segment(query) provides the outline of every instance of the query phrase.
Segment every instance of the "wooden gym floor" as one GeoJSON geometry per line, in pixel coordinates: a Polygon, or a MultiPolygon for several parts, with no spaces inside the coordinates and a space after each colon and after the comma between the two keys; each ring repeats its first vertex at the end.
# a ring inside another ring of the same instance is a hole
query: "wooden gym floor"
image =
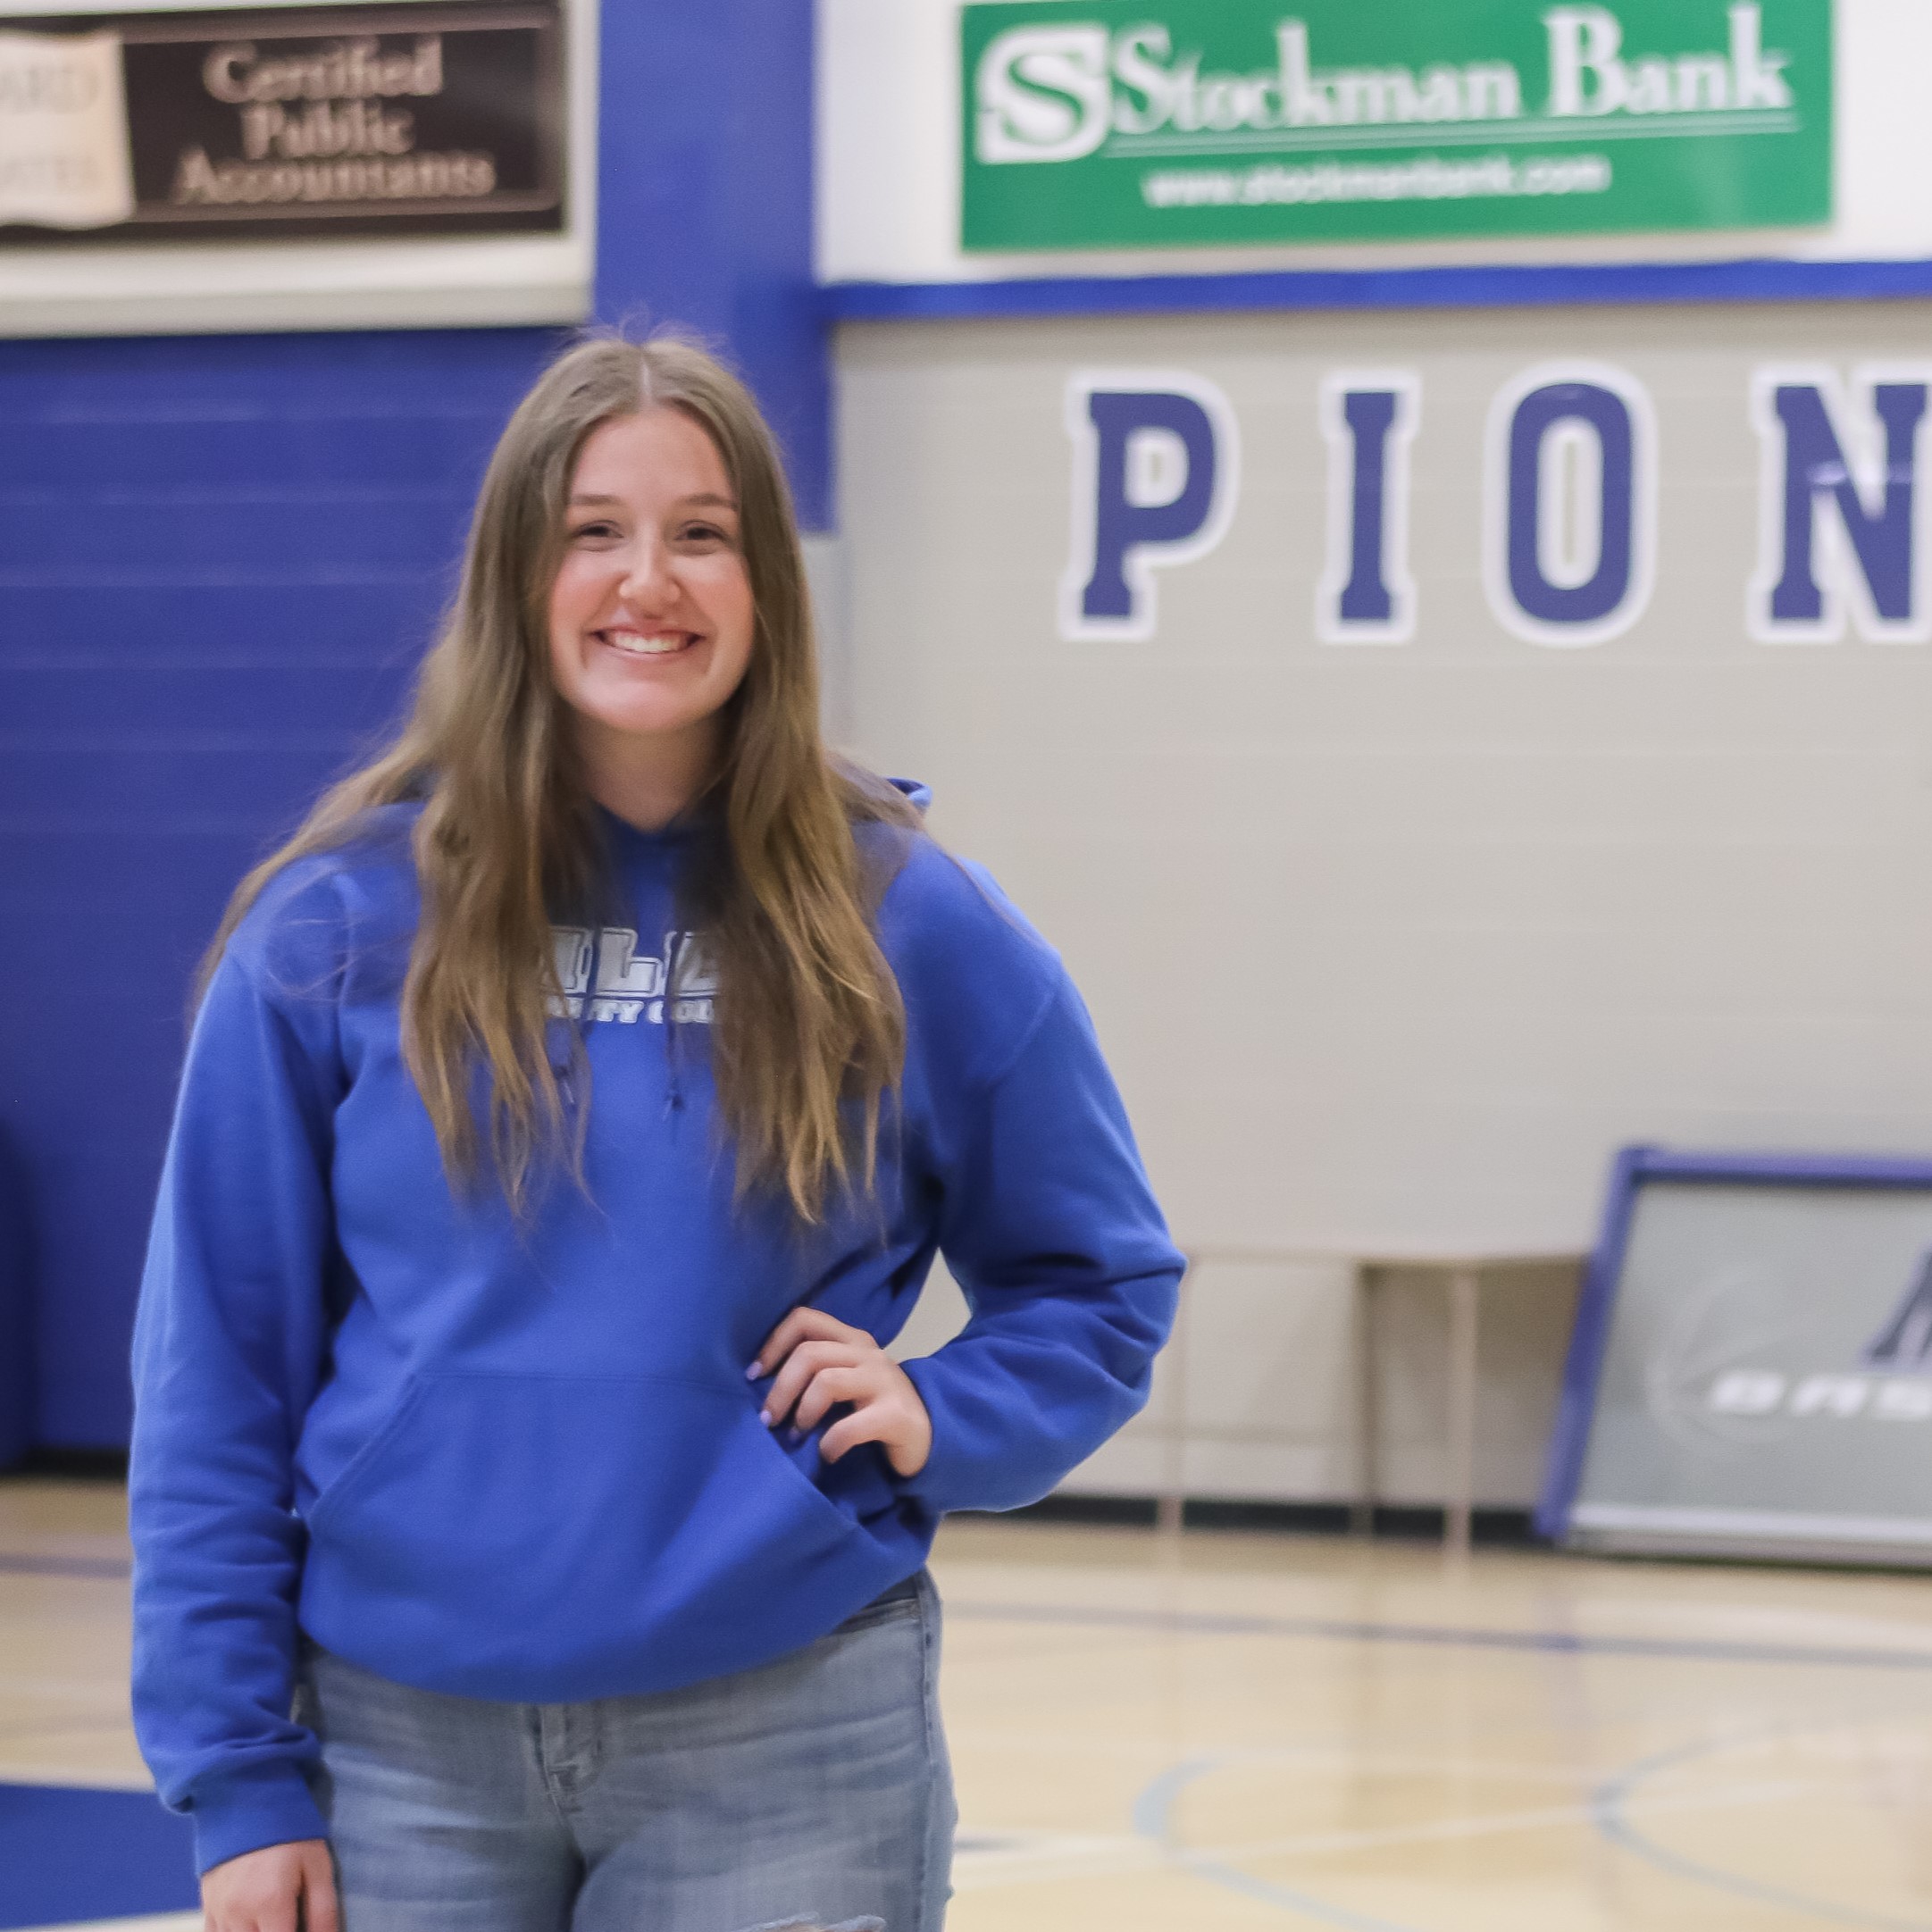
{"type": "MultiPolygon", "coordinates": [[[[963,1520],[947,1526],[933,1563],[949,1610],[945,1694],[964,1815],[950,1932],[1225,1932],[1300,1924],[1377,1932],[1771,1932],[1808,1923],[1932,1932],[1932,1578],[1584,1561],[1533,1552],[1483,1551],[1455,1570],[1427,1547],[1198,1532],[1169,1543],[1153,1533],[963,1520]]],[[[102,1485],[0,1483],[0,1782],[145,1787],[124,1712],[126,1556],[118,1491],[102,1485]]],[[[187,1931],[194,1918],[120,1922],[187,1931]]]]}

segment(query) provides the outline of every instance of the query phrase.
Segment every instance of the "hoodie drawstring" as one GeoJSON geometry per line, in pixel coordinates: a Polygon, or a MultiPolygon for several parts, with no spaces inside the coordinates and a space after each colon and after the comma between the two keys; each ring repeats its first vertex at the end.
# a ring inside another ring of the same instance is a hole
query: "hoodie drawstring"
{"type": "MultiPolygon", "coordinates": [[[[585,1029],[590,1020],[594,988],[587,983],[576,1015],[553,1013],[546,1025],[546,1052],[561,1103],[566,1115],[579,1104],[575,1071],[585,1052],[585,1029]]],[[[665,935],[665,974],[659,1004],[665,1037],[666,1080],[665,1115],[668,1120],[686,1110],[681,1072],[681,1047],[677,1012],[683,955],[691,936],[673,931],[665,935]]],[[[593,932],[590,958],[599,958],[604,930],[600,925],[593,932]]]]}
{"type": "Polygon", "coordinates": [[[665,980],[663,1007],[666,1056],[667,1084],[665,1113],[667,1119],[682,1112],[683,1102],[679,1069],[679,1043],[676,1012],[682,953],[688,936],[674,931],[665,936],[665,980]]]}

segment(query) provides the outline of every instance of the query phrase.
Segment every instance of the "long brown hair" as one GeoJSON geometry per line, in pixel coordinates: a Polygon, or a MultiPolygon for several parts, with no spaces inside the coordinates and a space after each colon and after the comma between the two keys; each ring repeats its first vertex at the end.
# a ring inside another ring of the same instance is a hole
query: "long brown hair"
{"type": "Polygon", "coordinates": [[[341,845],[369,808],[421,797],[413,849],[423,906],[401,999],[404,1054],[430,1114],[452,1184],[471,1186],[483,1166],[483,1135],[471,1100],[473,1074],[487,1069],[489,1161],[512,1202],[522,1206],[539,1158],[564,1149],[564,1107],[545,1042],[547,1003],[559,998],[550,924],[594,904],[607,889],[604,841],[548,666],[548,598],[562,554],[565,498],[583,441],[600,424],[658,406],[682,410],[711,436],[735,490],[756,622],[749,668],[723,714],[723,751],[704,805],[712,827],[698,894],[718,988],[711,1048],[723,1127],[735,1146],[740,1188],[771,1188],[807,1221],[819,1218],[832,1191],[869,1182],[882,1101],[902,1070],[906,1024],[899,989],[872,930],[877,878],[867,878],[852,826],[862,820],[910,823],[912,810],[893,789],[830,759],[822,740],[811,615],[792,506],[773,438],[748,389],[709,353],[688,341],[663,334],[640,342],[605,335],[583,339],[550,365],[516,410],[492,455],[475,508],[456,598],[420,674],[412,715],[386,750],[325,792],[293,838],[240,882],[204,966],[211,972],[234,928],[271,879],[297,858],[341,845]]]}

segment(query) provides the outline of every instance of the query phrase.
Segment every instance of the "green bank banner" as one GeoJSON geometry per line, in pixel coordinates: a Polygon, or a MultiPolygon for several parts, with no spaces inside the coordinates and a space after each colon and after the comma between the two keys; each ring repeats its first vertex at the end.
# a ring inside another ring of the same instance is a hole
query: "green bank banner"
{"type": "Polygon", "coordinates": [[[977,250],[1063,249],[1746,228],[1820,223],[1831,216],[1831,0],[1627,0],[1556,5],[1513,0],[999,0],[962,7],[963,247],[977,250]]]}

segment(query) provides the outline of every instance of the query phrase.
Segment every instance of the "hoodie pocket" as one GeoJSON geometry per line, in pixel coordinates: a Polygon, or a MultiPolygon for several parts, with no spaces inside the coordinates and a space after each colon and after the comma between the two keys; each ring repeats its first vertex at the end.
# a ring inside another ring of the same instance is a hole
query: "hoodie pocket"
{"type": "Polygon", "coordinates": [[[344,1499],[352,1497],[365,1475],[383,1459],[394,1440],[407,1426],[414,1409],[423,1399],[426,1385],[423,1378],[411,1376],[394,1408],[334,1477],[318,1494],[306,1519],[311,1536],[339,1508],[344,1499]]]}
{"type": "Polygon", "coordinates": [[[666,1378],[438,1374],[418,1376],[390,1418],[321,1497],[312,1514],[302,1617],[317,1640],[383,1673],[424,1687],[528,1701],[559,1701],[663,1687],[740,1668],[812,1640],[904,1566],[797,1467],[758,1418],[752,1391],[666,1378]]]}

